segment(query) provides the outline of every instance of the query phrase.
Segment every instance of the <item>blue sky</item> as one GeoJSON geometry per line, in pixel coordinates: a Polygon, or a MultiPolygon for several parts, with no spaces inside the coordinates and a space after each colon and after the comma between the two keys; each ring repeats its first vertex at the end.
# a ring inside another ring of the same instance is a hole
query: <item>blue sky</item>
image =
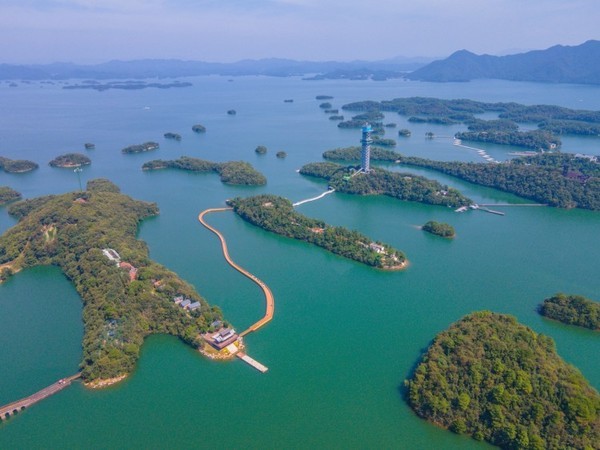
{"type": "Polygon", "coordinates": [[[463,48],[479,53],[501,54],[530,49],[542,49],[556,44],[575,45],[590,39],[600,39],[600,1],[595,0],[249,0],[0,0],[0,63],[45,63],[59,61],[93,63],[116,59],[169,58],[226,62],[249,58],[281,57],[308,60],[374,60],[402,56],[444,56],[463,48]]]}

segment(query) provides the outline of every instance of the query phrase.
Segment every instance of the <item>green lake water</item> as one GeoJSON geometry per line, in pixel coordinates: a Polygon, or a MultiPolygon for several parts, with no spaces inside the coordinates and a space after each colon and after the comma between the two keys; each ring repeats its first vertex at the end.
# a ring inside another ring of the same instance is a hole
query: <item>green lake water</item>
{"type": "MultiPolygon", "coordinates": [[[[270,368],[263,375],[238,360],[225,363],[210,362],[172,336],[151,336],[144,345],[137,369],[125,382],[101,391],[89,391],[78,383],[0,425],[0,448],[407,448],[482,448],[488,445],[441,430],[416,417],[402,398],[400,386],[435,334],[469,312],[485,309],[515,315],[519,321],[554,338],[561,357],[578,367],[596,389],[600,388],[600,335],[540,318],[535,308],[543,299],[559,291],[600,299],[600,273],[598,268],[600,213],[542,208],[506,208],[503,217],[476,211],[458,214],[449,209],[404,202],[382,197],[356,197],[337,193],[299,207],[301,213],[356,230],[403,250],[412,264],[403,272],[380,272],[310,246],[264,232],[228,212],[206,216],[227,238],[232,259],[268,283],[275,297],[275,317],[266,327],[246,338],[249,354],[270,368]],[[429,235],[416,228],[431,219],[450,223],[458,230],[456,239],[449,241],[429,235]]],[[[219,305],[237,329],[244,329],[264,314],[264,299],[260,290],[225,263],[216,237],[197,222],[197,214],[205,208],[222,206],[227,198],[268,192],[299,200],[323,193],[327,185],[295,173],[302,164],[318,160],[325,149],[358,144],[358,130],[339,130],[318,107],[317,94],[330,94],[334,108],[351,101],[419,95],[448,98],[554,104],[581,109],[600,109],[600,87],[485,81],[443,84],[408,82],[311,81],[256,77],[191,79],[195,86],[184,89],[97,92],[60,89],[60,85],[21,84],[17,89],[0,83],[0,104],[11,106],[0,111],[0,156],[36,160],[41,169],[25,175],[0,174],[0,185],[9,185],[29,197],[78,189],[78,179],[71,170],[51,169],[46,163],[59,154],[83,150],[83,142],[94,142],[97,149],[87,152],[94,162],[82,172],[82,182],[97,177],[109,177],[129,196],[158,203],[162,214],[141,224],[139,237],[148,243],[151,256],[192,283],[209,302],[219,305]],[[155,158],[170,159],[185,155],[218,161],[247,160],[268,177],[268,185],[255,188],[226,186],[214,175],[169,171],[141,172],[142,163],[155,158]],[[141,155],[121,155],[121,147],[150,140],[159,141],[161,149],[141,155]],[[182,142],[166,141],[161,135],[168,131],[181,133],[182,142]],[[190,130],[193,123],[205,124],[208,133],[198,136],[190,130]],[[256,145],[267,145],[269,152],[261,157],[253,152],[256,145]],[[274,156],[279,149],[289,154],[283,161],[274,156]]],[[[81,353],[81,303],[77,292],[56,268],[34,268],[19,274],[0,287],[0,405],[20,398],[77,371],[81,353]]],[[[412,138],[399,139],[398,152],[438,159],[480,161],[476,152],[453,146],[450,138],[424,140],[426,130],[448,137],[461,128],[410,124],[404,118],[388,113],[385,120],[413,130],[412,138]]],[[[520,198],[423,170],[412,170],[456,187],[479,203],[524,202],[520,198]]],[[[564,139],[563,150],[600,155],[600,139],[564,139]]],[[[484,148],[496,159],[504,160],[511,148],[489,145],[484,148]]],[[[15,222],[0,208],[0,232],[15,222]]]]}

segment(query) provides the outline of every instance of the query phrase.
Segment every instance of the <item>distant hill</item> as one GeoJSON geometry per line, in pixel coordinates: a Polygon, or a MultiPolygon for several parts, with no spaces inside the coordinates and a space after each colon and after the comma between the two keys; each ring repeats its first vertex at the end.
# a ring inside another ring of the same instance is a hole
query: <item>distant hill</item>
{"type": "Polygon", "coordinates": [[[435,61],[407,75],[407,78],[414,80],[443,82],[456,81],[467,81],[475,79],[490,78],[520,81],[563,83],[600,84],[600,41],[591,40],[577,46],[554,46],[547,49],[505,56],[477,55],[466,50],[457,51],[445,60],[435,61]]]}
{"type": "Polygon", "coordinates": [[[188,61],[172,59],[150,59],[127,61],[116,60],[94,65],[81,65],[70,63],[56,63],[41,65],[22,65],[0,64],[0,80],[45,80],[90,79],[158,78],[209,75],[242,76],[246,75],[285,76],[299,76],[319,74],[323,78],[372,78],[381,79],[404,76],[406,72],[413,71],[428,63],[433,59],[421,58],[396,58],[378,61],[353,61],[347,62],[325,61],[300,61],[277,58],[254,60],[246,60],[230,63],[215,63],[199,61],[188,61]]]}

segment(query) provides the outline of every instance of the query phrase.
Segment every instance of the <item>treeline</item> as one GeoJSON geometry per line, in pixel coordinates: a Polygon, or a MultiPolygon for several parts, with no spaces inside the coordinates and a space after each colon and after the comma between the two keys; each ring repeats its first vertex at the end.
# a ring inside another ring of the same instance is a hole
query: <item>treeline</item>
{"type": "Polygon", "coordinates": [[[371,170],[368,174],[361,173],[355,174],[356,168],[343,166],[333,163],[325,162],[323,163],[311,163],[304,166],[300,169],[300,174],[326,179],[330,186],[340,192],[362,195],[385,195],[402,200],[411,201],[434,205],[457,207],[472,204],[471,200],[461,194],[458,190],[442,185],[438,182],[421,176],[407,173],[390,172],[379,168],[371,170]]]}
{"type": "Polygon", "coordinates": [[[561,141],[550,132],[543,130],[521,131],[511,131],[489,130],[483,131],[475,131],[459,132],[455,134],[456,138],[461,140],[517,146],[527,148],[538,151],[541,150],[553,150],[558,148],[562,145],[561,141]]]}
{"type": "Polygon", "coordinates": [[[596,448],[600,438],[600,397],[578,370],[563,361],[556,352],[553,340],[518,323],[513,317],[489,312],[478,312],[466,316],[437,335],[411,376],[405,383],[409,403],[418,415],[437,425],[460,434],[467,434],[478,440],[484,440],[506,449],[533,449],[596,448]]]}
{"type": "Polygon", "coordinates": [[[36,169],[39,167],[37,163],[27,160],[13,160],[4,157],[0,157],[0,169],[1,169],[8,173],[22,173],[31,171],[36,169]]]}
{"type": "Polygon", "coordinates": [[[559,293],[554,296],[544,300],[539,309],[540,314],[563,323],[588,328],[594,330],[600,330],[600,303],[591,300],[579,295],[567,295],[559,293]]]}
{"type": "Polygon", "coordinates": [[[38,265],[57,265],[71,281],[83,300],[83,319],[84,325],[82,375],[85,381],[110,378],[129,373],[136,363],[144,337],[153,333],[164,333],[177,336],[194,347],[200,344],[199,335],[210,328],[212,322],[223,317],[220,310],[207,304],[192,287],[174,273],[149,259],[147,245],[135,238],[140,220],[158,213],[157,205],[134,200],[117,192],[117,187],[106,180],[89,184],[86,192],[49,196],[17,203],[9,208],[9,213],[19,219],[19,223],[0,236],[0,264],[10,263],[11,271],[38,265]],[[137,268],[137,276],[132,280],[127,272],[101,253],[104,248],[112,248],[120,254],[121,260],[137,268]],[[201,308],[189,314],[173,304],[172,298],[179,293],[202,303],[201,308]]]}
{"type": "Polygon", "coordinates": [[[0,206],[3,206],[8,203],[18,200],[22,197],[21,193],[7,186],[0,186],[0,206]]]}
{"type": "Polygon", "coordinates": [[[156,170],[170,168],[195,172],[211,172],[219,174],[222,182],[229,184],[240,185],[262,185],[266,184],[266,178],[249,163],[241,161],[235,161],[220,163],[208,161],[184,156],[176,160],[154,160],[144,163],[142,167],[143,170],[156,170]]]}
{"type": "Polygon", "coordinates": [[[244,199],[238,198],[227,201],[238,215],[245,220],[268,231],[287,237],[311,243],[327,250],[333,253],[374,267],[387,269],[402,268],[406,262],[406,258],[402,252],[380,242],[375,242],[356,231],[349,230],[343,227],[336,227],[328,225],[322,221],[309,218],[295,211],[290,201],[284,198],[272,195],[260,195],[244,199]]]}

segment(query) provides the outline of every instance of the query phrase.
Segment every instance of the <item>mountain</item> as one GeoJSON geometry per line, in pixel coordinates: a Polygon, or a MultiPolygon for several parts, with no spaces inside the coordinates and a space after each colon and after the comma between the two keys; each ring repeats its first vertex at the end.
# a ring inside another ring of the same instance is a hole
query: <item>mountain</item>
{"type": "Polygon", "coordinates": [[[253,60],[246,60],[230,63],[214,63],[198,61],[187,61],[172,59],[150,59],[127,61],[116,60],[94,65],[79,65],[71,63],[55,63],[43,65],[20,65],[0,64],[0,80],[40,80],[93,79],[156,78],[208,75],[240,76],[244,75],[293,76],[311,74],[320,74],[326,78],[350,78],[352,74],[359,73],[368,78],[378,76],[399,77],[428,63],[432,59],[420,58],[397,58],[378,61],[354,61],[346,62],[326,61],[322,62],[304,61],[276,58],[253,60]]]}
{"type": "Polygon", "coordinates": [[[475,79],[490,78],[518,81],[561,83],[600,84],[600,41],[591,40],[577,46],[554,46],[547,49],[505,56],[477,55],[466,50],[457,51],[445,60],[435,61],[407,75],[407,78],[414,80],[443,82],[454,81],[467,81],[475,79]]]}

